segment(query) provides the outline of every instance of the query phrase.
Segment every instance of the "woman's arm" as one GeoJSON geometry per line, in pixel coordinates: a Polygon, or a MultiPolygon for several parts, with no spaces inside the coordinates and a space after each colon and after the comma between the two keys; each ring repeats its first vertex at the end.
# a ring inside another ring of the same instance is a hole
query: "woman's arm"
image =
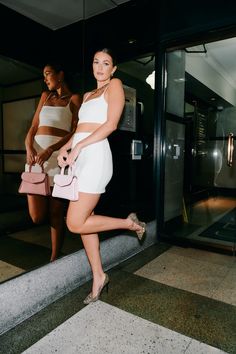
{"type": "Polygon", "coordinates": [[[109,87],[105,94],[107,99],[108,105],[107,121],[103,124],[90,135],[84,139],[77,143],[69,155],[67,159],[67,163],[71,165],[75,160],[79,154],[82,149],[87,146],[102,140],[108,137],[112,132],[116,130],[124,108],[125,100],[125,96],[123,87],[122,82],[118,79],[112,79],[109,85],[109,87]]]}
{"type": "Polygon", "coordinates": [[[39,114],[41,110],[43,105],[49,94],[48,92],[42,92],[41,97],[34,115],[32,121],[31,126],[29,129],[25,139],[26,155],[26,160],[28,164],[34,164],[36,161],[37,152],[35,150],[33,146],[34,140],[35,135],[38,129],[39,121],[39,114]]]}

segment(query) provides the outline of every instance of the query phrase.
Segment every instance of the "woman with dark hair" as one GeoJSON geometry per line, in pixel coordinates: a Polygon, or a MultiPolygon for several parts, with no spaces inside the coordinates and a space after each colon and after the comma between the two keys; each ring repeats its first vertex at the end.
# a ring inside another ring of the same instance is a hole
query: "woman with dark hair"
{"type": "MultiPolygon", "coordinates": [[[[44,80],[49,90],[43,92],[33,118],[32,123],[25,140],[26,152],[26,161],[28,166],[32,166],[37,164],[44,168],[44,171],[48,173],[50,180],[50,185],[53,186],[53,178],[55,174],[59,173],[59,169],[57,161],[57,152],[71,137],[75,131],[78,120],[78,111],[81,104],[81,97],[77,94],[72,94],[66,81],[65,71],[60,64],[47,64],[43,70],[44,80]]],[[[64,220],[63,216],[64,208],[63,200],[49,196],[27,195],[29,212],[34,223],[40,223],[49,217],[51,232],[51,239],[52,251],[50,260],[53,261],[57,258],[62,245],[64,234],[64,220]]]]}
{"type": "Polygon", "coordinates": [[[127,229],[136,232],[137,236],[141,240],[145,231],[145,223],[139,221],[135,213],[131,213],[126,219],[109,217],[100,215],[95,215],[94,210],[99,200],[101,193],[105,193],[105,189],[111,178],[113,172],[111,152],[107,138],[117,127],[119,121],[125,104],[125,97],[122,83],[118,78],[111,78],[117,68],[110,50],[106,48],[96,52],[93,59],[93,73],[97,83],[97,88],[92,91],[85,94],[83,100],[79,113],[79,119],[76,131],[72,138],[60,150],[58,158],[58,162],[61,167],[70,166],[74,165],[74,169],[78,179],[79,200],[74,202],[70,202],[67,214],[67,225],[70,231],[81,234],[82,239],[88,259],[90,263],[93,275],[93,284],[91,293],[85,298],[84,303],[87,304],[98,300],[103,289],[108,286],[109,280],[108,276],[103,270],[100,254],[98,232],[119,229],[127,229]]]}

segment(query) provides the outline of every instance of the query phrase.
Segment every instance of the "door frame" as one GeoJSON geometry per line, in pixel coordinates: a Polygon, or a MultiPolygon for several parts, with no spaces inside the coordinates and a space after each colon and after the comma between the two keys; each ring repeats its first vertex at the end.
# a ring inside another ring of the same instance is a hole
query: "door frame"
{"type": "MultiPolygon", "coordinates": [[[[160,40],[156,48],[155,55],[156,59],[155,64],[155,92],[154,96],[155,100],[155,107],[154,112],[155,116],[154,123],[154,152],[153,150],[154,161],[153,174],[155,190],[155,200],[157,236],[157,240],[165,239],[166,235],[164,231],[164,199],[165,173],[166,125],[165,123],[166,119],[165,113],[166,103],[166,87],[165,87],[167,67],[166,58],[167,53],[176,50],[198,45],[203,43],[207,43],[226,39],[236,37],[236,25],[231,25],[221,28],[211,29],[207,31],[195,33],[190,35],[187,31],[180,36],[171,38],[166,40],[160,40]]],[[[180,240],[181,245],[186,242],[191,244],[192,240],[180,240]]]]}

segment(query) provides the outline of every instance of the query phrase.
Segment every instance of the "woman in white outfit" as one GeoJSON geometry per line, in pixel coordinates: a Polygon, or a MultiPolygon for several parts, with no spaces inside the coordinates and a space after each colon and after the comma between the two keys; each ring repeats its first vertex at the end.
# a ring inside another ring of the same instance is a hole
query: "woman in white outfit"
{"type": "Polygon", "coordinates": [[[70,141],[61,148],[58,158],[58,163],[62,167],[75,165],[75,172],[78,177],[79,200],[75,202],[70,202],[67,214],[67,225],[70,231],[74,233],[80,233],[91,267],[93,275],[93,284],[91,292],[84,301],[85,304],[96,301],[99,297],[103,289],[108,286],[109,280],[108,275],[103,271],[99,248],[98,232],[116,229],[126,229],[135,231],[140,240],[145,232],[145,223],[139,221],[136,214],[132,213],[125,219],[103,216],[94,214],[94,209],[112,176],[112,157],[107,137],[116,129],[124,107],[125,99],[122,83],[119,79],[115,78],[111,79],[116,69],[113,55],[109,49],[105,48],[95,53],[93,61],[93,72],[94,76],[97,81],[97,89],[85,94],[83,102],[79,111],[79,120],[76,131],[70,141]]]}
{"type": "MultiPolygon", "coordinates": [[[[76,128],[78,120],[78,110],[81,104],[81,97],[77,94],[72,95],[65,80],[65,72],[60,64],[49,64],[44,67],[43,73],[45,82],[49,90],[42,93],[39,103],[33,118],[32,123],[25,140],[27,165],[32,165],[38,164],[44,167],[44,171],[48,173],[50,180],[50,185],[53,186],[53,176],[60,171],[57,161],[58,150],[70,139],[76,128]]],[[[62,245],[64,233],[63,200],[51,196],[27,195],[30,216],[35,223],[40,223],[49,218],[51,233],[51,242],[52,246],[51,261],[54,261],[58,257],[60,249],[62,245]]]]}

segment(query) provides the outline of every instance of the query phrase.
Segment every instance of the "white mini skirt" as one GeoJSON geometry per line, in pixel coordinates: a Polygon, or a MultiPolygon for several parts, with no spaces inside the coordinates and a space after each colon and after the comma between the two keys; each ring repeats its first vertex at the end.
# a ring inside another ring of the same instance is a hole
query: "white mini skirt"
{"type": "MultiPolygon", "coordinates": [[[[35,135],[34,142],[34,147],[38,153],[61,140],[63,138],[54,136],[46,135],[35,135]]],[[[54,182],[53,181],[55,174],[61,173],[60,172],[60,168],[58,165],[57,157],[58,155],[58,151],[54,151],[51,156],[44,164],[44,170],[49,176],[50,181],[50,185],[53,186],[54,182]]]]}
{"type": "MultiPolygon", "coordinates": [[[[80,192],[98,194],[104,193],[107,185],[111,179],[113,172],[113,168],[112,155],[109,143],[107,139],[94,143],[83,148],[75,162],[75,173],[78,178],[78,189],[80,192]]],[[[92,133],[82,132],[80,133],[75,133],[73,137],[72,148],[79,142],[91,134],[92,133]]]]}

